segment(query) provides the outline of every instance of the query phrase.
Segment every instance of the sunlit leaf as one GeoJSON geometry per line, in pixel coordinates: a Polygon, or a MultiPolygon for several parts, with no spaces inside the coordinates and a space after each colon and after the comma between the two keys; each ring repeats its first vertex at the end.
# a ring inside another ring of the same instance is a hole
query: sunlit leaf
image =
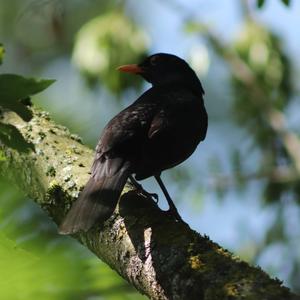
{"type": "Polygon", "coordinates": [[[0,122],[0,141],[6,145],[21,152],[25,152],[31,149],[34,149],[33,144],[27,142],[23,137],[17,128],[10,124],[4,124],[0,122]]]}
{"type": "Polygon", "coordinates": [[[256,22],[248,21],[242,28],[234,45],[234,51],[238,54],[239,58],[249,69],[253,77],[253,85],[264,92],[259,95],[253,94],[253,90],[245,88],[244,80],[237,75],[233,77],[232,81],[235,91],[234,95],[238,95],[235,100],[235,115],[240,122],[248,126],[254,135],[255,134],[258,142],[265,147],[270,145],[273,134],[270,132],[270,128],[266,123],[262,112],[268,107],[273,106],[277,109],[282,110],[289,100],[292,93],[291,70],[291,65],[277,36],[262,25],[256,22]]]}
{"type": "Polygon", "coordinates": [[[77,35],[75,47],[73,53],[73,61],[79,68],[90,84],[98,82],[113,92],[119,93],[123,90],[129,87],[137,87],[141,85],[141,80],[135,76],[130,76],[122,74],[115,69],[122,64],[137,63],[146,55],[147,49],[147,38],[144,32],[126,16],[120,12],[111,12],[93,19],[83,26],[77,35]]]}
{"type": "Polygon", "coordinates": [[[0,64],[2,64],[5,51],[5,50],[2,44],[0,42],[0,64]]]}
{"type": "Polygon", "coordinates": [[[38,80],[31,78],[26,78],[19,75],[13,74],[0,74],[0,106],[10,109],[14,111],[20,115],[25,121],[29,121],[31,119],[32,115],[31,111],[24,105],[19,101],[22,99],[40,92],[50,86],[55,80],[38,80]]]}
{"type": "Polygon", "coordinates": [[[18,246],[14,241],[9,239],[0,232],[0,262],[1,276],[0,287],[2,299],[21,299],[25,300],[34,299],[43,299],[47,300],[64,299],[70,299],[73,292],[80,293],[84,288],[83,284],[80,284],[82,271],[83,271],[82,264],[74,264],[60,253],[53,253],[45,255],[42,250],[39,254],[30,252],[18,246]]]}

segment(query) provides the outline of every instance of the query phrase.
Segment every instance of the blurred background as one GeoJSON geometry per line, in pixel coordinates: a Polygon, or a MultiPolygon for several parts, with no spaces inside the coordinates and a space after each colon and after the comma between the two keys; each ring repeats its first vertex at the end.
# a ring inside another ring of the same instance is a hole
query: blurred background
{"type": "MultiPolygon", "coordinates": [[[[0,73],[15,73],[30,77],[57,79],[56,83],[32,100],[36,105],[50,112],[54,119],[82,137],[85,143],[94,148],[103,127],[110,118],[137,98],[149,85],[134,76],[121,74],[114,69],[122,64],[139,62],[145,55],[160,52],[173,53],[187,60],[198,74],[206,91],[205,101],[209,116],[209,128],[207,137],[190,159],[175,169],[164,172],[163,177],[184,220],[193,228],[252,264],[260,266],[273,277],[277,277],[295,292],[300,292],[300,106],[299,96],[300,1],[268,0],[264,1],[210,0],[163,0],[124,1],[78,0],[0,0],[0,40],[6,51],[0,73]]],[[[38,206],[5,180],[0,178],[0,299],[90,299],[144,299],[120,277],[71,238],[58,236],[56,228],[38,206]]],[[[149,191],[159,193],[161,207],[166,208],[165,201],[153,179],[146,179],[142,185],[149,191]]]]}

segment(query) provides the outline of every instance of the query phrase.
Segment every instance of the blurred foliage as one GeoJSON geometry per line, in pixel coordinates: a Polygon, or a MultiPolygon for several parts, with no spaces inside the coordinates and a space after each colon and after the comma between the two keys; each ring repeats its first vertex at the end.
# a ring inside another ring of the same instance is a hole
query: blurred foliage
{"type": "MultiPolygon", "coordinates": [[[[299,211],[300,197],[300,177],[299,170],[300,152],[296,151],[300,146],[300,132],[293,132],[287,127],[286,114],[292,103],[297,99],[293,85],[293,76],[291,59],[287,54],[282,44],[282,39],[256,20],[247,5],[245,0],[243,9],[244,17],[244,23],[234,41],[227,44],[205,24],[189,21],[190,32],[203,35],[216,54],[228,67],[232,97],[232,119],[236,121],[238,126],[246,130],[247,138],[252,140],[251,147],[247,147],[249,152],[258,151],[259,157],[256,171],[247,174],[247,156],[239,149],[234,150],[231,162],[233,169],[231,177],[222,177],[222,171],[215,158],[212,173],[216,180],[215,191],[221,197],[232,188],[245,190],[251,180],[261,180],[263,186],[261,198],[265,205],[272,206],[277,212],[265,234],[263,241],[252,250],[254,260],[258,261],[268,249],[276,245],[291,252],[295,251],[289,229],[290,221],[286,216],[286,211],[291,203],[297,211],[299,211]]],[[[287,258],[290,270],[290,282],[295,290],[300,290],[300,281],[293,280],[300,277],[300,255],[292,255],[287,258]]],[[[274,268],[269,267],[269,271],[278,274],[280,268],[274,268]]],[[[265,1],[259,1],[259,6],[263,5],[265,1]]],[[[286,0],[284,4],[289,4],[286,0]]],[[[273,266],[277,265],[273,261],[273,266]]]]}
{"type": "MultiPolygon", "coordinates": [[[[288,192],[294,192],[296,201],[299,201],[298,196],[299,182],[296,175],[295,181],[289,182],[274,181],[272,174],[284,167],[294,169],[293,155],[289,152],[290,146],[288,141],[282,135],[282,119],[294,93],[292,83],[291,64],[281,44],[279,37],[274,34],[253,20],[248,18],[243,28],[234,45],[234,51],[240,69],[234,72],[232,78],[232,85],[234,98],[233,107],[233,114],[239,124],[246,128],[250,134],[256,147],[260,149],[262,156],[259,164],[261,170],[269,170],[270,175],[266,183],[266,187],[264,191],[264,198],[268,201],[277,201],[288,192]]],[[[300,158],[300,154],[298,154],[298,161],[300,158]]]]}
{"type": "Polygon", "coordinates": [[[265,0],[257,0],[257,7],[259,8],[263,7],[264,3],[265,5],[265,0]]]}
{"type": "Polygon", "coordinates": [[[5,51],[5,50],[2,44],[0,42],[0,66],[2,64],[5,51]]]}
{"type": "Polygon", "coordinates": [[[120,11],[113,11],[100,16],[93,19],[84,25],[77,34],[73,55],[73,60],[90,84],[99,82],[114,93],[118,94],[127,88],[140,87],[142,82],[141,79],[134,76],[124,76],[115,70],[120,65],[139,62],[147,55],[147,39],[145,33],[134,23],[120,11]]]}
{"type": "Polygon", "coordinates": [[[256,144],[264,153],[261,164],[263,168],[272,166],[273,167],[284,160],[288,159],[287,153],[282,141],[272,127],[269,118],[270,110],[275,108],[281,111],[287,106],[292,93],[291,82],[291,70],[289,61],[284,53],[277,37],[255,22],[251,21],[247,21],[238,38],[234,45],[234,49],[238,59],[240,59],[240,70],[233,75],[232,80],[233,94],[234,96],[233,113],[239,124],[244,126],[248,129],[256,144]],[[244,65],[245,70],[241,70],[244,65]]]}
{"type": "Polygon", "coordinates": [[[76,294],[80,294],[83,287],[79,285],[83,279],[80,275],[80,265],[74,264],[65,257],[61,255],[61,251],[53,252],[49,255],[43,253],[39,255],[25,250],[17,246],[15,242],[7,238],[4,234],[0,234],[0,251],[1,259],[0,263],[1,273],[1,281],[0,286],[2,299],[36,299],[38,298],[47,300],[60,298],[65,300],[69,290],[76,290],[76,294]]]}
{"type": "Polygon", "coordinates": [[[281,0],[281,2],[285,4],[287,6],[289,6],[291,2],[291,0],[281,0]]]}
{"type": "MultiPolygon", "coordinates": [[[[266,2],[266,0],[257,0],[257,1],[256,3],[258,8],[262,8],[265,4],[266,2]]],[[[287,6],[289,6],[291,2],[290,0],[280,0],[281,2],[282,3],[287,6]]]]}
{"type": "Polygon", "coordinates": [[[135,291],[121,278],[116,275],[109,267],[91,254],[75,241],[57,235],[57,228],[39,207],[30,201],[24,201],[24,197],[21,192],[11,188],[11,184],[0,177],[0,196],[1,202],[0,217],[1,221],[0,228],[0,267],[1,271],[0,280],[1,299],[19,300],[40,299],[46,300],[67,299],[105,299],[109,300],[118,299],[146,299],[141,296],[135,295],[135,291]]]}
{"type": "MultiPolygon", "coordinates": [[[[260,89],[264,89],[268,94],[266,99],[260,99],[256,102],[262,102],[262,106],[265,102],[270,102],[265,105],[274,105],[276,108],[281,109],[287,104],[283,101],[288,101],[291,94],[291,72],[290,63],[283,49],[279,38],[261,25],[251,20],[247,20],[240,32],[234,46],[234,48],[241,59],[251,70],[256,84],[260,84],[260,89]],[[274,94],[270,92],[274,90],[274,94]]],[[[251,105],[254,100],[248,101],[251,105]]]]}
{"type": "Polygon", "coordinates": [[[25,2],[25,6],[18,13],[15,20],[16,22],[15,33],[19,40],[25,48],[40,49],[50,47],[56,42],[60,42],[64,45],[64,31],[63,29],[65,20],[65,16],[64,14],[67,1],[51,0],[35,0],[25,2]],[[45,31],[50,34],[45,35],[45,31]]]}

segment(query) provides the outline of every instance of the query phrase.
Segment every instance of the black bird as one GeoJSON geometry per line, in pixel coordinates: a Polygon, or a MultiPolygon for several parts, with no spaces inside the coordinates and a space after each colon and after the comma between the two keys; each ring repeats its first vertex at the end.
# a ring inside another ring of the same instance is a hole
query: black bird
{"type": "Polygon", "coordinates": [[[159,53],[146,58],[142,63],[122,66],[117,69],[121,71],[138,74],[153,85],[131,105],[119,113],[106,125],[96,148],[96,152],[91,171],[91,176],[85,187],[60,226],[59,230],[60,234],[71,234],[80,230],[87,231],[97,222],[103,222],[111,216],[117,204],[118,199],[128,178],[136,185],[139,185],[135,180],[141,180],[154,175],[165,195],[170,207],[170,211],[176,219],[181,219],[160,178],[161,171],[171,168],[186,160],[193,153],[200,141],[204,140],[207,130],[207,115],[204,105],[203,97],[204,91],[200,82],[195,73],[183,59],[171,54],[159,53]],[[135,173],[135,179],[131,175],[135,173]]]}

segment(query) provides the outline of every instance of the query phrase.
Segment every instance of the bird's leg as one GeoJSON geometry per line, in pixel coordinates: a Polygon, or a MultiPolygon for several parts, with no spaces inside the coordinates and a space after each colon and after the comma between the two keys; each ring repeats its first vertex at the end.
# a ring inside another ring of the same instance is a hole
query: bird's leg
{"type": "Polygon", "coordinates": [[[176,220],[184,222],[179,214],[177,209],[166,188],[160,176],[161,175],[156,175],[154,176],[158,183],[165,196],[169,206],[169,212],[174,216],[176,220]]]}
{"type": "Polygon", "coordinates": [[[143,189],[142,185],[136,181],[132,175],[130,175],[129,178],[132,184],[138,191],[139,192],[144,195],[153,199],[154,197],[155,202],[158,203],[158,195],[155,193],[150,193],[143,189]]]}

